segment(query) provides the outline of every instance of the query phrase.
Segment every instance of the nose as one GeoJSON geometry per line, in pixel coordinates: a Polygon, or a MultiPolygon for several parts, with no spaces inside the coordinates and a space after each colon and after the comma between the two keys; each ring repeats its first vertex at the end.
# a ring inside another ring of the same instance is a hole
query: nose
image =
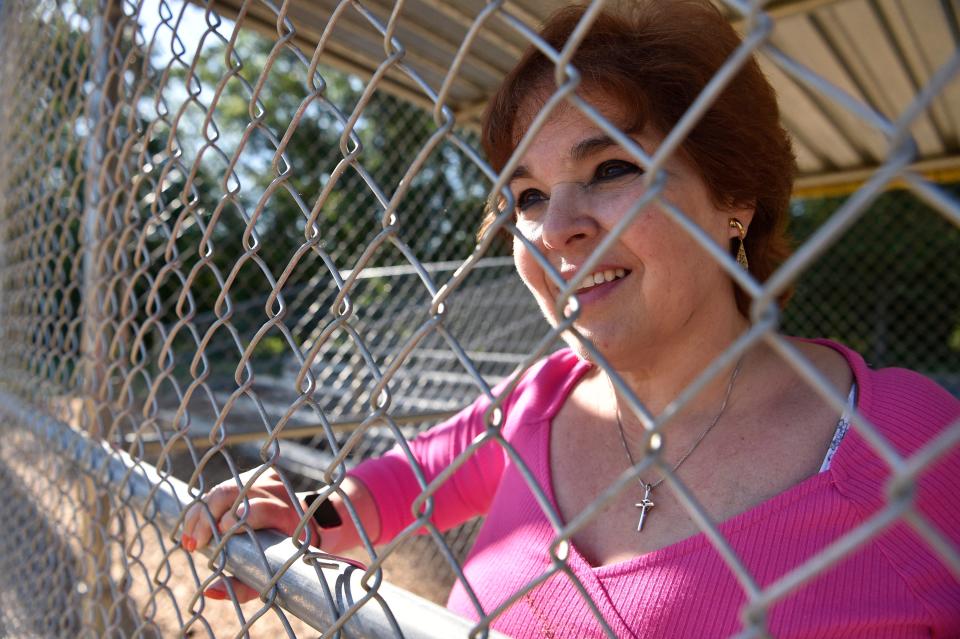
{"type": "Polygon", "coordinates": [[[542,240],[545,248],[552,249],[570,248],[574,244],[583,243],[597,235],[599,228],[582,185],[578,183],[564,183],[555,186],[552,190],[542,229],[542,240]]]}

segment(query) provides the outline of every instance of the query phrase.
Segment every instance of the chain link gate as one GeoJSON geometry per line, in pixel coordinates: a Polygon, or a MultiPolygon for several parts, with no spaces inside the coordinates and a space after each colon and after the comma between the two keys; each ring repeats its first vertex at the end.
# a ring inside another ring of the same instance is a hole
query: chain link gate
{"type": "MultiPolygon", "coordinates": [[[[291,491],[324,482],[336,491],[347,467],[423,430],[483,393],[499,408],[491,388],[553,350],[574,316],[552,329],[542,320],[514,273],[509,250],[491,230],[477,245],[472,236],[488,196],[501,192],[513,165],[496,175],[479,155],[474,132],[458,127],[445,101],[471,47],[501,31],[538,41],[528,15],[508,2],[491,2],[475,12],[440,84],[425,82],[395,33],[404,6],[341,1],[313,51],[303,51],[289,3],[242,3],[235,23],[219,17],[212,6],[126,0],[4,1],[0,6],[0,110],[0,336],[0,473],[8,492],[0,507],[6,527],[0,543],[0,634],[14,636],[316,636],[497,636],[488,627],[499,611],[477,610],[482,622],[473,625],[407,591],[441,602],[452,579],[464,579],[460,564],[476,524],[444,535],[426,515],[388,546],[375,549],[368,538],[356,556],[370,566],[366,572],[320,559],[307,545],[240,525],[220,536],[204,560],[178,545],[184,510],[215,483],[250,470],[278,469],[291,491]],[[347,14],[379,34],[385,50],[376,73],[365,82],[321,65],[328,34],[347,27],[347,14]],[[242,605],[206,601],[201,591],[225,572],[259,588],[263,599],[242,605]],[[397,72],[417,84],[426,111],[383,91],[397,72]],[[245,15],[253,7],[273,13],[277,30],[268,38],[246,30],[245,15]]],[[[892,197],[923,208],[947,251],[957,249],[960,206],[956,193],[909,169],[917,154],[909,129],[959,75],[960,48],[955,48],[902,112],[886,118],[769,43],[774,22],[758,2],[726,1],[741,19],[745,40],[653,157],[616,135],[651,175],[650,196],[717,259],[754,301],[753,327],[699,377],[681,399],[685,402],[753,344],[765,340],[836,408],[845,401],[775,330],[781,322],[773,301],[784,288],[816,272],[825,253],[892,197]],[[658,170],[744,59],[756,50],[817,96],[883,133],[889,148],[881,167],[848,197],[824,202],[825,211],[792,257],[762,286],[749,277],[697,227],[659,198],[658,170]],[[897,178],[907,190],[896,196],[882,192],[897,178]]],[[[960,579],[960,553],[912,507],[912,489],[923,470],[960,444],[959,422],[907,459],[897,454],[861,415],[852,424],[893,470],[888,504],[875,516],[772,584],[760,588],[700,505],[655,454],[626,472],[575,521],[563,525],[529,471],[524,475],[556,529],[552,569],[507,602],[511,604],[554,574],[578,583],[563,551],[575,530],[652,465],[663,472],[746,592],[743,636],[763,635],[766,609],[899,520],[913,528],[960,579]]],[[[550,104],[566,99],[615,136],[610,124],[572,92],[577,79],[566,51],[552,54],[563,81],[550,104]]],[[[934,347],[906,364],[934,369],[949,357],[934,347]]],[[[618,381],[634,412],[654,429],[664,426],[618,381]]],[[[929,295],[956,318],[956,287],[929,295]]],[[[493,410],[484,440],[509,449],[493,410]]],[[[800,309],[783,320],[796,333],[817,322],[800,309]]],[[[957,392],[955,357],[938,378],[957,392]]],[[[944,282],[955,268],[955,253],[939,255],[944,282]]],[[[419,475],[425,504],[440,485],[419,475]]],[[[561,308],[572,296],[573,284],[558,281],[561,308]]],[[[615,633],[589,601],[608,637],[615,633]]],[[[494,226],[517,232],[503,215],[494,226]]],[[[810,296],[827,285],[813,277],[810,296]]]]}

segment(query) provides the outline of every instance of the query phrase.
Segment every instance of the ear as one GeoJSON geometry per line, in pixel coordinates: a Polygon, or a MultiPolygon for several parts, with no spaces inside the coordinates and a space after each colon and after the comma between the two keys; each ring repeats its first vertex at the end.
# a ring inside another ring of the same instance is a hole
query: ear
{"type": "MultiPolygon", "coordinates": [[[[733,207],[724,212],[727,220],[736,219],[740,221],[747,235],[749,235],[749,228],[755,213],[755,203],[751,203],[747,206],[733,207]]],[[[729,239],[735,239],[739,238],[739,232],[737,228],[728,224],[727,229],[729,239]]]]}

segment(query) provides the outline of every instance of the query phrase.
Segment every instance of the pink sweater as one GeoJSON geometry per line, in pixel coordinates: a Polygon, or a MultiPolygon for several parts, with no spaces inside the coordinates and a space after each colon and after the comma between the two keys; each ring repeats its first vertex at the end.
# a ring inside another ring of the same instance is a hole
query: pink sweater
{"type": "MultiPolygon", "coordinates": [[[[766,624],[774,637],[873,638],[960,637],[960,583],[908,524],[897,522],[823,573],[771,606],[766,624]]],[[[747,596],[705,536],[701,534],[619,564],[594,568],[571,546],[568,565],[617,636],[643,638],[727,637],[742,630],[739,614],[747,596]]],[[[771,584],[884,507],[888,469],[854,428],[850,429],[827,470],[720,524],[720,530],[761,587],[771,584]]],[[[485,613],[550,569],[549,548],[556,534],[516,467],[500,446],[487,442],[437,490],[432,521],[445,530],[480,514],[487,517],[463,569],[485,613]]],[[[960,416],[960,402],[926,378],[904,369],[870,370],[856,353],[832,342],[820,341],[844,354],[853,370],[858,388],[858,409],[901,454],[909,455],[960,416]]],[[[548,448],[551,420],[589,364],[566,349],[552,355],[527,372],[506,403],[505,438],[513,444],[556,510],[548,461],[548,448]]],[[[509,607],[492,623],[495,629],[513,637],[603,637],[592,611],[569,578],[559,572],[509,607]]],[[[388,541],[413,521],[410,504],[421,490],[403,454],[396,449],[377,460],[368,460],[352,471],[373,493],[382,523],[381,543],[388,541]]],[[[917,510],[960,551],[960,447],[956,447],[920,476],[916,498],[917,510]]],[[[482,398],[447,422],[434,428],[409,445],[429,482],[484,430],[483,413],[489,402],[482,398]]],[[[473,620],[480,615],[459,581],[449,596],[448,608],[473,620]]]]}

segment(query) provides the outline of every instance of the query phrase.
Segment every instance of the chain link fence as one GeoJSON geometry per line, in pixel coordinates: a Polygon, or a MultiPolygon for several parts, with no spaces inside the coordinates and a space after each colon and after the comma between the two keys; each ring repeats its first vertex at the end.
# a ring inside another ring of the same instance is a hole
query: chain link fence
{"type": "MultiPolygon", "coordinates": [[[[806,336],[829,335],[859,350],[874,367],[899,366],[923,372],[956,395],[960,395],[957,373],[960,368],[959,351],[957,279],[960,268],[957,233],[951,222],[910,191],[900,189],[882,193],[870,206],[867,213],[798,279],[795,296],[785,313],[783,324],[786,333],[806,336]]],[[[845,197],[795,200],[792,236],[802,242],[847,201],[845,197]]],[[[955,200],[960,192],[956,184],[944,184],[943,191],[955,200]]]]}
{"type": "MultiPolygon", "coordinates": [[[[489,628],[499,611],[479,610],[476,625],[439,608],[461,569],[479,522],[442,532],[422,514],[423,536],[409,529],[383,549],[367,543],[355,552],[369,571],[316,559],[307,546],[240,526],[219,537],[205,558],[184,552],[178,534],[185,509],[215,484],[251,469],[277,469],[293,491],[341,483],[346,469],[443,420],[483,393],[500,406],[490,390],[558,346],[567,322],[551,329],[515,274],[508,244],[492,235],[477,245],[474,234],[489,196],[504,186],[479,155],[476,131],[455,124],[440,89],[420,81],[428,111],[384,90],[386,72],[421,78],[393,33],[395,12],[383,17],[358,2],[342,2],[335,11],[363,21],[384,41],[383,72],[365,80],[324,65],[323,39],[312,52],[297,45],[291,4],[255,3],[276,16],[276,32],[269,37],[245,27],[246,2],[235,22],[218,16],[216,7],[159,0],[3,0],[0,11],[0,282],[0,474],[8,494],[0,503],[0,634],[7,636],[495,636],[489,628]],[[223,573],[237,575],[261,591],[261,600],[244,604],[210,602],[201,591],[223,573]]],[[[960,205],[956,186],[938,185],[911,171],[910,125],[958,75],[960,49],[952,51],[906,111],[885,118],[765,43],[772,21],[752,3],[728,3],[748,18],[743,53],[762,49],[788,74],[888,136],[891,148],[880,170],[846,195],[794,201],[791,219],[799,250],[764,287],[749,279],[699,231],[688,227],[764,310],[780,289],[795,282],[795,299],[782,319],[760,312],[751,330],[694,383],[698,388],[757,341],[767,340],[836,407],[844,403],[777,333],[835,337],[862,352],[875,365],[913,367],[960,396],[960,205]]],[[[744,636],[764,632],[764,610],[901,518],[960,576],[960,553],[914,509],[905,490],[870,520],[764,589],[755,583],[695,499],[686,504],[746,590],[744,636]]],[[[959,444],[960,424],[954,424],[908,460],[876,444],[898,483],[910,485],[940,455],[959,444]]],[[[536,38],[509,6],[492,3],[475,12],[460,50],[468,51],[481,28],[536,38]]],[[[655,455],[625,474],[611,490],[622,490],[651,464],[683,486],[655,455]]],[[[545,576],[579,580],[559,550],[545,576]]],[[[677,128],[688,124],[720,88],[712,84],[677,128]]],[[[553,522],[561,521],[530,474],[526,478],[553,522]]],[[[511,450],[494,420],[483,438],[511,450]]],[[[556,525],[555,549],[571,540],[573,525],[556,525]]],[[[853,426],[876,443],[875,427],[858,415],[853,426]]],[[[643,161],[655,173],[669,150],[643,161]]],[[[428,499],[442,483],[420,477],[428,499]]],[[[616,633],[593,605],[604,634],[616,633]]],[[[455,78],[460,58],[444,71],[455,78]]],[[[514,603],[539,584],[510,596],[514,603]]],[[[733,57],[720,75],[737,69],[733,57]]]]}

